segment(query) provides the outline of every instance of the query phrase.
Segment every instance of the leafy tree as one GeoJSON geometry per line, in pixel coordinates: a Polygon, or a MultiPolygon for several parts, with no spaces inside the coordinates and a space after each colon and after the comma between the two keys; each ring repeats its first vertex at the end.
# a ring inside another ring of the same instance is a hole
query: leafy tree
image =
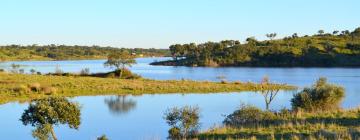
{"type": "Polygon", "coordinates": [[[36,70],[34,69],[30,69],[31,74],[35,74],[36,72],[36,70]]]}
{"type": "Polygon", "coordinates": [[[320,35],[322,35],[326,32],[323,30],[319,30],[318,33],[320,35]]]}
{"type": "Polygon", "coordinates": [[[52,137],[52,139],[57,140],[57,138],[53,128],[54,126],[62,124],[67,124],[71,128],[78,129],[80,124],[80,108],[78,104],[71,102],[67,99],[62,97],[50,97],[50,98],[34,100],[24,112],[20,119],[24,125],[31,125],[37,128],[33,132],[33,136],[38,139],[43,140],[49,139],[52,137]],[[50,136],[51,133],[51,137],[50,136]]]}
{"type": "Polygon", "coordinates": [[[193,136],[197,133],[199,126],[199,117],[200,119],[199,113],[199,109],[198,107],[184,106],[186,107],[179,108],[175,107],[175,108],[168,109],[165,113],[165,114],[164,118],[170,127],[171,127],[169,131],[169,138],[173,139],[177,139],[186,138],[193,136]]]}
{"type": "Polygon", "coordinates": [[[296,110],[297,109],[301,109],[307,111],[313,112],[313,111],[317,112],[318,111],[325,111],[332,110],[340,108],[340,104],[345,95],[344,88],[336,85],[328,84],[326,78],[320,78],[313,86],[309,88],[305,88],[300,92],[294,95],[294,96],[291,100],[292,108],[296,110]]]}
{"type": "Polygon", "coordinates": [[[110,67],[115,67],[116,69],[116,71],[120,71],[119,77],[121,78],[122,76],[123,71],[126,69],[126,66],[132,67],[131,66],[136,63],[135,58],[135,57],[128,52],[126,51],[121,52],[123,53],[113,53],[108,56],[108,60],[104,63],[105,66],[110,67]]]}

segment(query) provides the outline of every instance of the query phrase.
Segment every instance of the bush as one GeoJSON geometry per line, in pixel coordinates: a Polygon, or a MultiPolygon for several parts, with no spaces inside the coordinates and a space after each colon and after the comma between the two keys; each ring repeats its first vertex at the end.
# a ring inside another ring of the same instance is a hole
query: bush
{"type": "Polygon", "coordinates": [[[165,113],[165,114],[164,118],[170,127],[171,127],[169,131],[169,138],[172,139],[186,138],[194,136],[197,134],[199,126],[199,119],[200,117],[199,112],[199,108],[198,107],[184,106],[186,107],[168,109],[165,113]]]}
{"type": "Polygon", "coordinates": [[[240,109],[235,111],[235,112],[227,116],[223,122],[225,125],[239,127],[243,125],[255,126],[261,122],[265,122],[272,119],[276,117],[276,116],[273,112],[267,111],[263,111],[260,109],[254,106],[246,105],[241,105],[240,109]]]}
{"type": "Polygon", "coordinates": [[[331,110],[338,109],[340,108],[340,104],[345,95],[344,88],[336,85],[328,84],[326,78],[320,78],[311,88],[307,88],[303,89],[304,90],[299,93],[295,94],[293,98],[291,101],[292,107],[294,110],[301,109],[308,112],[327,111],[331,110]]]}

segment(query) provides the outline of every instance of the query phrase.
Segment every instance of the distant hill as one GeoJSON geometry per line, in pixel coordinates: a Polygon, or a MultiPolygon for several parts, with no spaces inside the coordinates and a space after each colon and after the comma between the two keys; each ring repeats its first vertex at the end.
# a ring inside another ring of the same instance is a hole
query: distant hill
{"type": "Polygon", "coordinates": [[[296,33],[290,36],[280,39],[276,39],[276,33],[266,34],[269,40],[259,41],[254,38],[248,38],[244,44],[234,40],[227,40],[219,42],[208,42],[201,44],[189,43],[191,44],[176,44],[170,46],[170,52],[174,59],[169,61],[155,62],[151,64],[156,65],[194,66],[236,66],[259,67],[360,67],[360,28],[358,28],[353,31],[335,31],[331,33],[325,33],[323,30],[319,30],[317,34],[310,36],[300,36],[296,33]]]}
{"type": "Polygon", "coordinates": [[[92,46],[77,46],[55,45],[48,45],[42,46],[32,45],[28,46],[12,45],[6,46],[0,46],[0,61],[15,60],[64,60],[87,59],[102,59],[107,58],[108,53],[120,53],[125,50],[139,57],[160,56],[169,56],[169,49],[148,49],[134,48],[136,49],[106,47],[92,46]]]}

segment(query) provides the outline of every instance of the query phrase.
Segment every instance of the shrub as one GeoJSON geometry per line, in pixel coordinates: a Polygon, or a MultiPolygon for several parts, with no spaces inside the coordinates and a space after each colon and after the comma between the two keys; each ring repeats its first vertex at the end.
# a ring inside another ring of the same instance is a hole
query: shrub
{"type": "Polygon", "coordinates": [[[227,116],[223,122],[225,125],[239,127],[243,125],[255,126],[257,124],[261,122],[265,122],[272,119],[276,117],[275,114],[269,111],[263,111],[260,109],[254,106],[246,105],[241,105],[240,109],[227,116]]]}
{"type": "Polygon", "coordinates": [[[170,130],[168,131],[169,133],[169,138],[172,139],[186,138],[191,137],[196,135],[199,127],[199,117],[200,119],[199,113],[199,109],[200,108],[196,107],[184,106],[186,107],[168,109],[165,113],[164,119],[165,119],[169,126],[171,126],[170,130]]]}
{"type": "Polygon", "coordinates": [[[291,100],[292,107],[294,110],[299,109],[310,112],[317,111],[326,111],[340,108],[340,104],[345,95],[344,88],[336,85],[328,84],[326,78],[321,78],[310,88],[305,88],[299,93],[295,94],[293,98],[291,100]]]}

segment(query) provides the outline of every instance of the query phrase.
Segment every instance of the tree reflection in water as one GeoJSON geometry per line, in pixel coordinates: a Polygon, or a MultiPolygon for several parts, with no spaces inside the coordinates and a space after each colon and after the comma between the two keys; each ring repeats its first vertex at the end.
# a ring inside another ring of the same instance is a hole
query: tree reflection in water
{"type": "Polygon", "coordinates": [[[135,109],[136,105],[136,101],[132,99],[127,98],[127,96],[125,95],[120,95],[122,96],[112,97],[105,99],[105,103],[107,104],[109,108],[112,113],[120,115],[125,114],[126,114],[130,111],[134,109],[135,109]]]}

